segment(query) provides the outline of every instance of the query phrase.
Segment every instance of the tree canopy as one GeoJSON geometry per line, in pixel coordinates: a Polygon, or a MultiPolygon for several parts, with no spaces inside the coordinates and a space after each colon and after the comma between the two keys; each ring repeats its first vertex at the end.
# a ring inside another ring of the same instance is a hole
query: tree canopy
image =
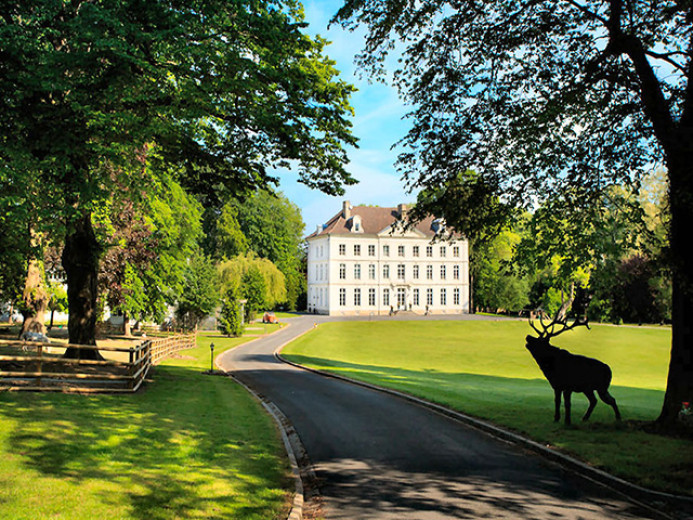
{"type": "Polygon", "coordinates": [[[183,188],[216,199],[272,183],[271,169],[292,164],[305,184],[332,194],[341,193],[342,185],[355,182],[344,167],[346,159],[344,144],[355,144],[349,120],[351,86],[338,79],[338,71],[324,53],[326,41],[305,35],[301,4],[293,0],[198,1],[123,0],[67,1],[32,0],[0,6],[0,156],[1,180],[9,179],[17,190],[29,186],[30,174],[38,179],[37,204],[45,216],[63,225],[65,240],[62,261],[67,276],[70,317],[69,330],[71,343],[94,344],[97,274],[101,247],[92,226],[92,215],[104,205],[115,190],[147,191],[172,170],[183,188]]]}
{"type": "MultiPolygon", "coordinates": [[[[641,178],[658,163],[666,167],[669,186],[669,262],[673,275],[673,343],[667,391],[660,422],[674,424],[682,401],[693,399],[693,333],[686,327],[693,319],[693,254],[688,244],[686,227],[693,218],[693,124],[692,45],[693,7],[688,1],[630,2],[623,0],[536,0],[481,2],[474,0],[415,2],[408,0],[347,0],[334,19],[349,27],[366,26],[366,45],[359,62],[370,73],[384,78],[386,58],[393,51],[401,54],[393,79],[404,99],[412,105],[412,127],[401,143],[405,149],[397,162],[410,188],[429,188],[456,180],[459,173],[472,169],[479,173],[481,185],[509,204],[530,208],[547,200],[560,200],[576,193],[567,209],[572,215],[597,209],[605,190],[624,184],[638,188],[641,178]]],[[[458,229],[468,234],[474,229],[458,229]]]]}

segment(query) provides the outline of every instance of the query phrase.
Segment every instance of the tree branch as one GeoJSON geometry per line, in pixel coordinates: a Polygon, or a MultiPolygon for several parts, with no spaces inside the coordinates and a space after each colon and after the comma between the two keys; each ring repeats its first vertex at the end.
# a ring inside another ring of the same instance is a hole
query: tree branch
{"type": "Polygon", "coordinates": [[[634,35],[624,33],[621,24],[622,6],[622,0],[610,0],[610,16],[607,26],[609,33],[609,42],[606,50],[616,56],[624,53],[630,58],[640,83],[640,94],[645,114],[652,122],[654,131],[657,138],[663,146],[666,153],[671,144],[675,126],[671,112],[663,92],[662,87],[652,67],[647,58],[647,52],[640,38],[634,35]]]}
{"type": "Polygon", "coordinates": [[[670,58],[670,56],[677,55],[685,55],[685,53],[681,52],[658,53],[650,50],[645,50],[645,54],[656,59],[664,61],[680,71],[686,74],[686,68],[674,60],[670,58]]]}
{"type": "Polygon", "coordinates": [[[604,26],[608,26],[608,20],[600,16],[596,13],[588,9],[575,0],[567,0],[567,4],[571,5],[586,15],[594,20],[601,22],[604,26]]]}

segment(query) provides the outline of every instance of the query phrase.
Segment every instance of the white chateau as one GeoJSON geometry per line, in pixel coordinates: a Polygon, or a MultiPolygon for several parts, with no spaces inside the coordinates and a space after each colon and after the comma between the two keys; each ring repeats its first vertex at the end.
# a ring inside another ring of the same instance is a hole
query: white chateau
{"type": "Polygon", "coordinates": [[[445,226],[442,220],[430,217],[405,231],[402,223],[406,221],[406,206],[401,204],[396,208],[386,208],[362,206],[352,207],[346,200],[341,211],[307,238],[308,298],[308,311],[327,315],[354,315],[387,314],[393,311],[405,311],[421,314],[429,313],[450,314],[469,312],[469,270],[468,245],[467,240],[441,241],[445,226]]]}

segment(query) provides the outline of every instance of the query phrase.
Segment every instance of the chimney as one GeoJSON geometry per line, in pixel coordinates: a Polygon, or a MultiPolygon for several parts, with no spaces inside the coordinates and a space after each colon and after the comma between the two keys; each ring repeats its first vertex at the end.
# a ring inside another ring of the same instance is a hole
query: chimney
{"type": "Polygon", "coordinates": [[[322,232],[323,226],[321,225],[317,225],[316,231],[315,234],[320,234],[321,230],[322,232]]]}
{"type": "Polygon", "coordinates": [[[407,212],[408,209],[406,204],[399,204],[398,207],[398,211],[400,220],[405,220],[407,212]]]}
{"type": "Polygon", "coordinates": [[[348,220],[351,216],[351,208],[350,204],[348,200],[347,200],[343,202],[342,217],[346,220],[348,220]]]}

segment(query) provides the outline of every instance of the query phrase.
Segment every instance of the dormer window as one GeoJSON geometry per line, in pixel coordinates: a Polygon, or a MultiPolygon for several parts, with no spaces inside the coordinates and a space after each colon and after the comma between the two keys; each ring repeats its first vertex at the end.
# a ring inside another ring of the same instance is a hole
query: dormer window
{"type": "Polygon", "coordinates": [[[354,215],[351,219],[351,232],[354,233],[363,233],[362,220],[360,216],[358,215],[354,215]]]}

